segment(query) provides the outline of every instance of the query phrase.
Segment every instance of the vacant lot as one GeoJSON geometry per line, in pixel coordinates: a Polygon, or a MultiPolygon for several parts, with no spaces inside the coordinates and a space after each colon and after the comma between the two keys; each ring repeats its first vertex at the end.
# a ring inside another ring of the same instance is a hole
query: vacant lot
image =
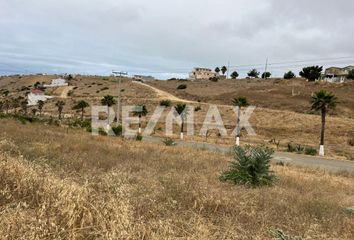
{"type": "Polygon", "coordinates": [[[229,80],[219,80],[219,82],[205,81],[154,81],[149,84],[171,93],[179,97],[191,100],[213,103],[230,105],[233,98],[239,96],[246,96],[252,105],[259,107],[281,110],[293,111],[301,113],[306,113],[310,112],[309,102],[312,93],[321,89],[325,89],[334,93],[339,99],[340,103],[337,110],[334,114],[346,117],[354,118],[354,81],[342,84],[337,84],[314,82],[307,82],[302,79],[287,80],[275,79],[261,80],[263,79],[253,79],[229,80]],[[177,86],[181,84],[186,84],[188,89],[182,90],[177,90],[177,86]]]}
{"type": "MultiPolygon", "coordinates": [[[[195,107],[200,107],[199,111],[194,113],[195,119],[195,137],[187,137],[187,140],[205,141],[230,145],[234,144],[234,137],[230,135],[234,129],[236,116],[231,107],[222,105],[223,104],[229,105],[232,98],[241,95],[245,95],[249,98],[250,102],[258,107],[252,116],[250,121],[258,136],[248,136],[246,132],[242,132],[242,143],[258,144],[267,143],[272,139],[280,141],[279,150],[285,151],[289,142],[313,147],[317,149],[319,144],[320,118],[318,114],[308,114],[302,112],[309,112],[311,92],[323,87],[329,89],[338,95],[340,102],[337,111],[331,112],[327,120],[326,145],[326,153],[328,157],[354,160],[354,147],[347,143],[354,138],[354,120],[350,117],[354,108],[354,101],[352,95],[354,88],[353,84],[333,84],[309,83],[302,80],[287,81],[275,80],[261,80],[223,80],[217,83],[211,82],[159,81],[147,82],[152,86],[162,89],[182,98],[194,100],[201,100],[201,103],[194,103],[195,107]],[[228,137],[224,138],[219,137],[216,131],[210,132],[210,136],[199,136],[199,132],[206,116],[210,103],[220,103],[219,109],[228,132],[228,137]],[[187,84],[187,90],[176,90],[177,85],[182,84],[187,84]],[[296,91],[300,91],[300,95],[292,97],[291,93],[293,84],[296,91]]],[[[112,77],[78,76],[69,81],[72,89],[67,99],[59,99],[61,93],[60,88],[47,89],[47,94],[57,96],[46,103],[43,112],[48,115],[57,116],[56,100],[62,100],[66,103],[63,112],[66,118],[75,118],[81,115],[71,108],[79,100],[85,100],[91,105],[101,105],[100,101],[102,97],[109,94],[117,98],[119,92],[117,79],[112,77]]],[[[133,82],[129,79],[123,79],[121,88],[122,104],[126,105],[143,104],[147,105],[148,115],[142,119],[144,127],[162,98],[153,89],[133,82]]],[[[0,79],[0,88],[10,90],[10,97],[25,96],[25,87],[30,87],[37,82],[48,82],[58,76],[14,76],[0,79]]],[[[154,134],[159,135],[165,135],[164,117],[171,110],[171,106],[164,112],[154,134]]],[[[88,119],[91,114],[91,109],[87,107],[85,115],[88,119]]],[[[176,124],[175,131],[177,138],[179,129],[176,124]]],[[[173,100],[172,105],[177,104],[173,100]]],[[[117,109],[116,104],[112,108],[117,109]]]]}
{"type": "Polygon", "coordinates": [[[253,189],[221,183],[218,179],[219,173],[226,169],[231,156],[222,156],[212,153],[181,148],[165,147],[108,137],[94,137],[80,130],[34,124],[23,125],[11,120],[0,120],[0,239],[202,239],[272,239],[270,229],[280,229],[290,235],[313,239],[354,239],[354,216],[345,212],[343,208],[354,205],[354,177],[348,174],[335,175],[324,172],[311,171],[299,168],[272,166],[279,178],[274,187],[253,189]]]}

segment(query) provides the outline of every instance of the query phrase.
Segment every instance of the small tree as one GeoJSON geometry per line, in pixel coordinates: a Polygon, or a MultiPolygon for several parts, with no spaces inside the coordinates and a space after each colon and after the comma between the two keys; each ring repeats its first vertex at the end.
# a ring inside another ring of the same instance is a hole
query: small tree
{"type": "Polygon", "coordinates": [[[234,184],[241,185],[247,185],[255,187],[260,186],[268,185],[272,185],[272,184],[276,177],[270,169],[270,161],[274,152],[272,149],[263,146],[259,147],[252,147],[248,145],[243,148],[238,146],[234,147],[234,160],[230,162],[229,170],[222,173],[220,177],[220,181],[228,181],[234,184]]]}
{"type": "Polygon", "coordinates": [[[140,106],[136,106],[136,108],[133,112],[134,116],[138,116],[139,118],[139,128],[138,133],[141,134],[141,118],[142,116],[146,116],[148,112],[146,106],[144,105],[138,105],[140,106]]]}
{"type": "Polygon", "coordinates": [[[317,92],[316,92],[312,98],[311,102],[311,106],[312,110],[322,111],[321,112],[321,128],[320,145],[320,149],[319,154],[324,157],[324,143],[325,131],[326,115],[328,110],[331,109],[335,109],[336,106],[338,102],[337,97],[332,94],[332,93],[328,92],[325,90],[321,90],[317,92]]]}
{"type": "Polygon", "coordinates": [[[81,112],[81,121],[83,121],[85,110],[85,108],[89,107],[89,105],[86,101],[82,100],[80,100],[75,106],[74,104],[73,110],[76,110],[81,112]]]}
{"type": "Polygon", "coordinates": [[[14,110],[15,113],[17,113],[17,108],[21,106],[20,105],[19,98],[13,98],[11,102],[11,105],[14,110]]]}
{"type": "Polygon", "coordinates": [[[250,77],[257,78],[259,77],[260,72],[259,72],[255,69],[253,69],[249,71],[247,75],[250,77]]]}
{"type": "Polygon", "coordinates": [[[61,119],[61,115],[64,107],[65,106],[65,102],[63,101],[58,101],[56,104],[56,106],[58,110],[58,118],[61,119]]]}
{"type": "Polygon", "coordinates": [[[8,112],[11,106],[11,101],[7,98],[4,100],[3,107],[5,110],[6,114],[8,114],[8,112]]]}
{"type": "Polygon", "coordinates": [[[180,136],[181,140],[183,140],[184,124],[185,119],[188,114],[188,110],[186,106],[186,104],[182,104],[180,103],[178,104],[174,107],[178,115],[180,116],[181,120],[181,127],[180,136]]]}
{"type": "Polygon", "coordinates": [[[263,80],[264,79],[269,78],[271,77],[271,73],[269,72],[264,72],[262,75],[263,80]]]}
{"type": "Polygon", "coordinates": [[[237,71],[234,71],[231,75],[232,80],[233,79],[237,79],[239,76],[239,75],[237,71]]]}
{"type": "Polygon", "coordinates": [[[223,74],[224,76],[227,71],[227,67],[225,66],[224,65],[221,69],[222,74],[223,74]]]}
{"type": "Polygon", "coordinates": [[[114,98],[112,97],[114,96],[108,95],[104,96],[101,100],[101,104],[105,106],[107,106],[107,114],[108,112],[107,121],[108,123],[107,124],[109,125],[109,117],[110,115],[109,108],[115,104],[116,102],[114,98]]]}
{"type": "Polygon", "coordinates": [[[25,115],[27,115],[28,105],[28,104],[27,100],[22,100],[24,101],[21,101],[20,105],[22,110],[25,115]]]}
{"type": "Polygon", "coordinates": [[[45,102],[41,100],[39,100],[37,104],[38,104],[38,108],[40,116],[42,115],[42,112],[45,102]]]}
{"type": "Polygon", "coordinates": [[[35,116],[36,116],[37,110],[36,108],[32,108],[31,111],[32,111],[32,115],[35,116]]]}
{"type": "Polygon", "coordinates": [[[305,78],[309,81],[314,81],[320,78],[323,69],[322,65],[321,67],[317,66],[309,66],[311,67],[306,67],[298,74],[302,77],[305,78]]]}
{"type": "Polygon", "coordinates": [[[0,113],[2,113],[4,108],[4,104],[3,101],[0,101],[0,113]]]}
{"type": "Polygon", "coordinates": [[[291,71],[288,72],[284,74],[284,79],[292,79],[296,77],[296,75],[291,71]]]}
{"type": "Polygon", "coordinates": [[[217,67],[216,66],[215,71],[218,75],[219,74],[221,70],[219,69],[221,68],[217,67]]]}
{"type": "Polygon", "coordinates": [[[240,125],[240,120],[241,108],[244,107],[248,106],[248,101],[246,97],[242,96],[241,96],[237,98],[234,98],[232,102],[235,107],[236,105],[238,113],[237,114],[237,121],[236,138],[236,145],[239,146],[240,144],[240,134],[241,130],[240,125]]]}
{"type": "Polygon", "coordinates": [[[347,76],[347,79],[354,80],[354,70],[350,70],[347,76]]]}

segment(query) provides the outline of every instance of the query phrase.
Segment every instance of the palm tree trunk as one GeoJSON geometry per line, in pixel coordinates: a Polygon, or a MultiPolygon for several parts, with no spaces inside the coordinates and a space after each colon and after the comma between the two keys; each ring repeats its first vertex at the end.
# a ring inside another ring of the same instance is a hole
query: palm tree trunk
{"type": "Polygon", "coordinates": [[[141,134],[141,115],[139,115],[139,126],[138,133],[141,134]]]}
{"type": "Polygon", "coordinates": [[[110,112],[109,105],[107,105],[107,129],[109,129],[109,124],[110,112]]]}
{"type": "Polygon", "coordinates": [[[81,121],[83,121],[84,113],[84,109],[82,107],[81,112],[81,121]]]}
{"type": "Polygon", "coordinates": [[[237,116],[237,122],[236,137],[236,145],[239,146],[240,144],[240,114],[241,110],[240,112],[240,107],[236,107],[238,108],[237,111],[238,111],[237,116]]]}
{"type": "Polygon", "coordinates": [[[324,156],[324,146],[325,130],[326,114],[326,108],[322,108],[321,113],[321,129],[320,146],[320,150],[319,154],[322,156],[324,156]]]}
{"type": "Polygon", "coordinates": [[[184,122],[182,117],[181,131],[180,134],[180,139],[183,140],[183,139],[184,135],[183,137],[184,127],[184,122]]]}

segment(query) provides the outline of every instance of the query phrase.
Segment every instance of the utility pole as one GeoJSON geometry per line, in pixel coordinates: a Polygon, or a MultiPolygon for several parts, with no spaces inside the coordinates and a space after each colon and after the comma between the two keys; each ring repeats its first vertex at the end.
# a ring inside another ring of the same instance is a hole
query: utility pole
{"type": "Polygon", "coordinates": [[[266,73],[268,69],[268,58],[266,58],[266,61],[264,75],[264,79],[266,79],[266,73]]]}
{"type": "Polygon", "coordinates": [[[227,73],[227,77],[226,78],[228,79],[230,75],[230,61],[228,61],[227,73]]]}
{"type": "Polygon", "coordinates": [[[113,69],[112,73],[116,76],[119,76],[118,83],[118,98],[117,105],[118,107],[117,120],[118,125],[120,121],[121,107],[121,86],[122,76],[126,76],[129,74],[126,72],[118,71],[114,71],[113,69]]]}

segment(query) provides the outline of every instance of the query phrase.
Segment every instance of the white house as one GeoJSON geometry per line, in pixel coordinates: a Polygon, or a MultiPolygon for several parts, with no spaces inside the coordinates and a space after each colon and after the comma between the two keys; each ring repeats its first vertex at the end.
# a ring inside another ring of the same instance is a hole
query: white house
{"type": "Polygon", "coordinates": [[[48,85],[44,85],[44,87],[55,87],[68,86],[68,84],[65,79],[59,78],[58,79],[54,79],[50,82],[52,83],[48,85]]]}
{"type": "Polygon", "coordinates": [[[323,73],[322,79],[328,82],[339,82],[341,83],[346,81],[348,76],[349,72],[354,70],[354,66],[348,66],[343,68],[335,67],[331,67],[326,69],[324,75],[323,73]]]}
{"type": "Polygon", "coordinates": [[[192,80],[205,79],[210,79],[210,78],[218,76],[217,73],[211,71],[213,70],[206,68],[194,68],[190,74],[189,78],[192,80]]]}
{"type": "Polygon", "coordinates": [[[33,106],[38,104],[38,101],[45,101],[54,97],[44,95],[44,92],[38,89],[32,89],[30,93],[27,96],[28,102],[28,106],[33,106]]]}

